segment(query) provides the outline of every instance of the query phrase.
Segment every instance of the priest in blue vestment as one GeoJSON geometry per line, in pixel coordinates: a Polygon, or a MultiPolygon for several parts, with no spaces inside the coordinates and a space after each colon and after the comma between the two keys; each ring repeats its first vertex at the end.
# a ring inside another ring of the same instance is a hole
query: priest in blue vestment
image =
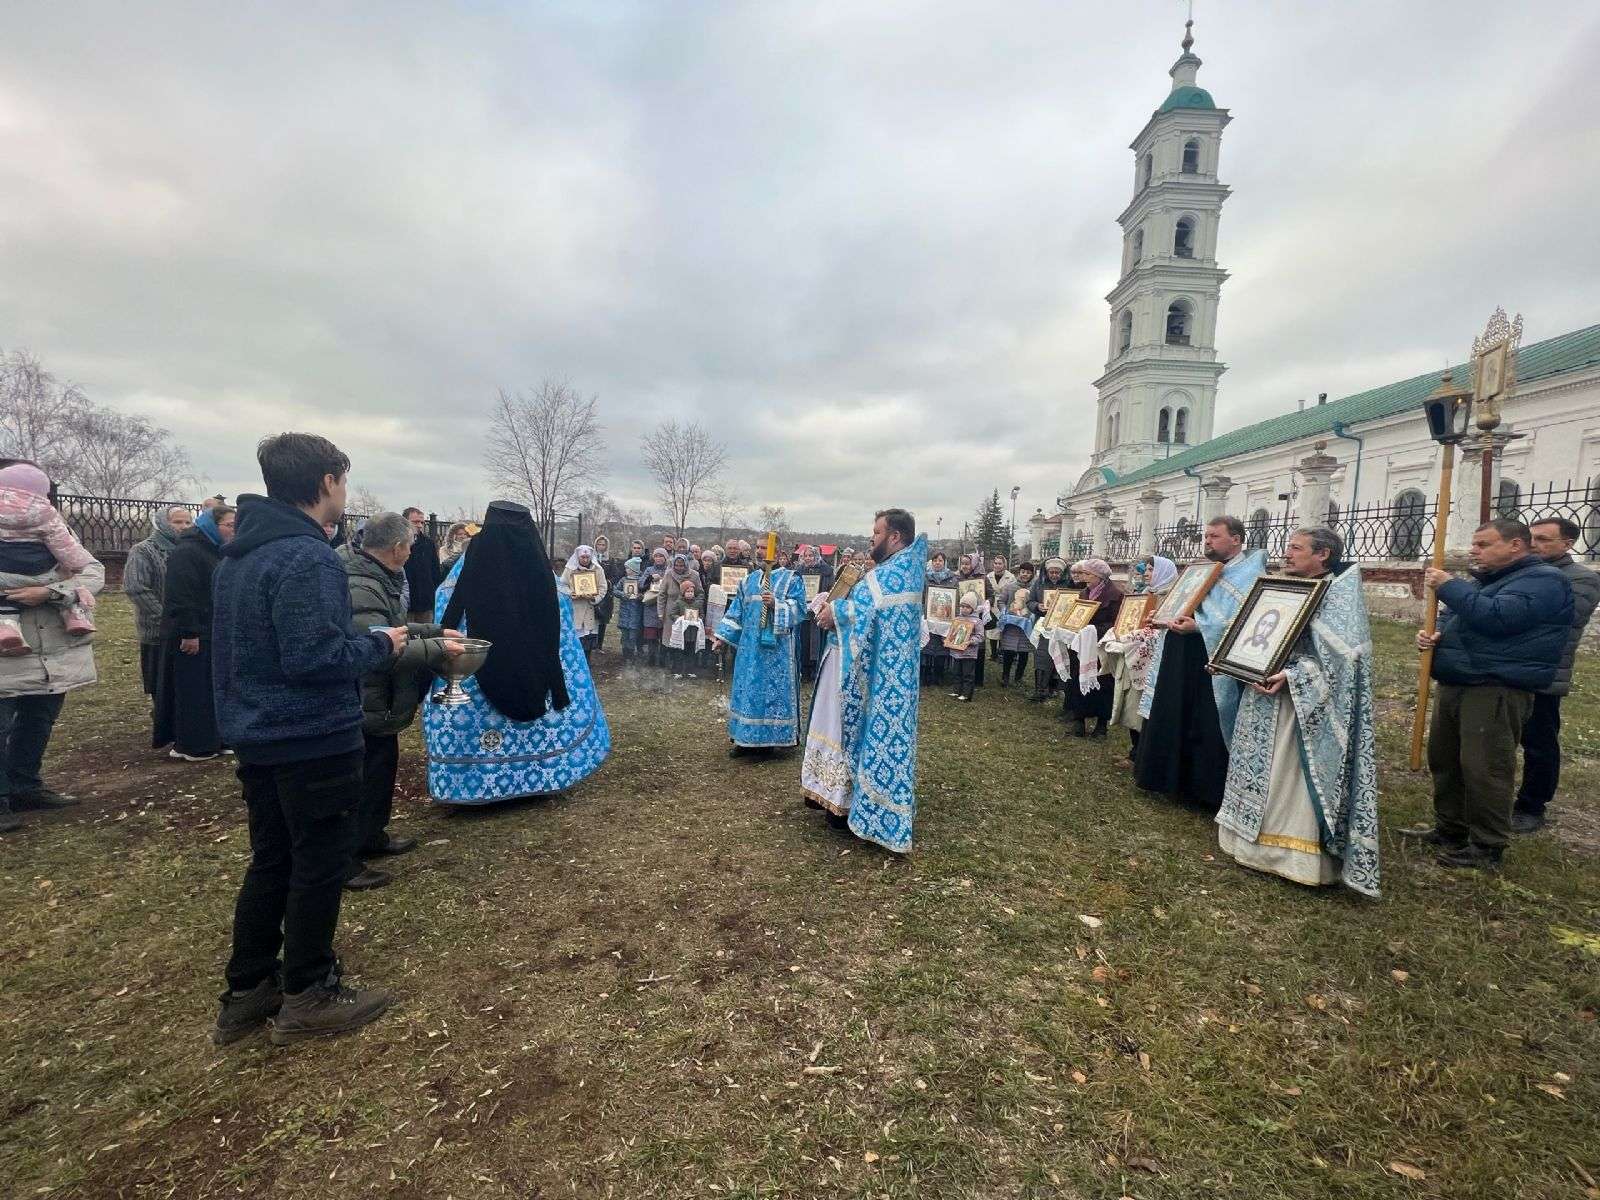
{"type": "Polygon", "coordinates": [[[430,796],[443,804],[481,804],[514,797],[548,794],[568,789],[596,771],[610,751],[610,734],[587,661],[574,630],[570,601],[560,593],[535,522],[526,506],[498,500],[490,505],[482,527],[436,593],[436,611],[448,627],[493,643],[483,666],[462,684],[473,703],[457,707],[425,704],[424,727],[430,796]]]}
{"type": "Polygon", "coordinates": [[[819,671],[802,766],[802,792],[807,804],[827,810],[831,823],[847,827],[858,837],[900,854],[911,850],[914,820],[923,592],[927,567],[927,539],[916,535],[911,513],[890,508],[876,515],[871,552],[875,565],[845,596],[816,604],[818,627],[831,631],[819,671]]]}
{"type": "Polygon", "coordinates": [[[799,670],[795,641],[806,615],[804,580],[795,571],[770,564],[750,572],[730,598],[714,632],[718,642],[736,648],[728,721],[731,758],[798,745],[799,670]]]}

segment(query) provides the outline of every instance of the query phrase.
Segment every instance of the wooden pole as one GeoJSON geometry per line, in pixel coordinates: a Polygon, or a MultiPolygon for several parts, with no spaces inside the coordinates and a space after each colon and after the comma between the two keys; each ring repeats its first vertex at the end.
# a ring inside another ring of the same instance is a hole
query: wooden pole
{"type": "Polygon", "coordinates": [[[1494,516],[1492,508],[1494,498],[1491,494],[1493,478],[1494,447],[1492,432],[1486,432],[1482,440],[1481,464],[1480,507],[1479,519],[1480,525],[1485,524],[1494,516]]]}
{"type": "MultiPolygon", "coordinates": [[[[1431,565],[1442,570],[1452,496],[1455,447],[1454,442],[1445,442],[1442,448],[1439,500],[1437,506],[1436,527],[1431,565]]],[[[1421,653],[1419,664],[1418,699],[1414,714],[1409,769],[1416,771],[1422,768],[1423,746],[1428,717],[1428,705],[1431,682],[1431,669],[1434,652],[1431,647],[1421,653]]],[[[1423,631],[1430,635],[1436,633],[1438,602],[1436,590],[1429,586],[1426,590],[1426,602],[1423,631]]]]}

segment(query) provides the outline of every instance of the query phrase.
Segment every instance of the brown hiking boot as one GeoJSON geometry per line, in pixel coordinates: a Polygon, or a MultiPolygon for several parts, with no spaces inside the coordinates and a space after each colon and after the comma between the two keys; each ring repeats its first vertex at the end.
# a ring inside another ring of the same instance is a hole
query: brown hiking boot
{"type": "Polygon", "coordinates": [[[211,1041],[218,1046],[230,1044],[254,1032],[279,1011],[283,1001],[283,994],[277,976],[270,976],[246,992],[226,991],[219,998],[219,1011],[211,1033],[211,1041]]]}
{"type": "Polygon", "coordinates": [[[285,1045],[320,1037],[332,1036],[355,1030],[373,1021],[389,1007],[394,996],[386,989],[356,989],[342,986],[337,965],[325,981],[297,993],[284,995],[282,1007],[273,1022],[271,1040],[274,1045],[285,1045]]]}

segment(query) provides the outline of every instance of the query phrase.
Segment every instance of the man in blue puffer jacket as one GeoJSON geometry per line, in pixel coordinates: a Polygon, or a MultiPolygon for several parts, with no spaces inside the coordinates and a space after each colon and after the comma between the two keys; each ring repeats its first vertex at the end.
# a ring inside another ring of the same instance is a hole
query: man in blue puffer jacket
{"type": "Polygon", "coordinates": [[[353,631],[348,577],[323,528],[343,514],[349,459],[330,442],[313,434],[287,433],[264,440],[256,450],[268,495],[240,497],[235,538],[225,547],[213,581],[213,686],[222,741],[236,750],[253,854],[235,905],[232,954],[212,1040],[222,1045],[246,1036],[275,1016],[272,1040],[278,1044],[342,1032],[372,1021],[390,1002],[386,990],[343,987],[333,945],[345,875],[354,852],[364,756],[359,681],[405,647],[406,628],[353,631]]]}
{"type": "Polygon", "coordinates": [[[1519,743],[1537,692],[1555,680],[1573,621],[1572,588],[1563,574],[1531,552],[1531,531],[1519,521],[1502,518],[1489,521],[1474,532],[1470,553],[1475,583],[1430,567],[1424,577],[1447,609],[1434,636],[1418,632],[1418,649],[1434,648],[1432,675],[1439,685],[1428,745],[1429,769],[1434,779],[1434,823],[1401,832],[1439,847],[1442,866],[1496,870],[1509,839],[1519,743]]]}

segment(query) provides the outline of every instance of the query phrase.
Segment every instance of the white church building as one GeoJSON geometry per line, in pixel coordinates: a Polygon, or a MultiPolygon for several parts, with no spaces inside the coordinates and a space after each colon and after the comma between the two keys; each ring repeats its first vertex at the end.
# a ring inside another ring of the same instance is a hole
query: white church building
{"type": "MultiPolygon", "coordinates": [[[[1095,444],[1090,464],[1051,515],[1037,510],[1028,524],[1033,557],[1051,553],[1124,560],[1144,552],[1198,558],[1200,529],[1209,517],[1231,513],[1247,523],[1250,542],[1280,556],[1289,531],[1301,524],[1330,523],[1345,536],[1351,558],[1413,563],[1432,546],[1440,457],[1422,416],[1423,399],[1440,383],[1436,372],[1309,404],[1247,427],[1214,433],[1219,379],[1226,369],[1215,347],[1218,309],[1227,272],[1218,263],[1220,217],[1229,190],[1219,177],[1221,141],[1230,116],[1196,80],[1200,66],[1187,25],[1181,54],[1171,68],[1172,90],[1133,140],[1133,196],[1117,220],[1123,229],[1121,278],[1110,293],[1106,368],[1099,378],[1095,444]]],[[[1516,435],[1495,458],[1493,489],[1506,515],[1566,515],[1584,528],[1583,554],[1600,557],[1600,328],[1599,324],[1522,346],[1516,364],[1516,392],[1505,405],[1503,431],[1516,435]]],[[[1463,551],[1480,512],[1481,463],[1469,443],[1457,468],[1449,545],[1463,551]]],[[[1469,382],[1469,368],[1458,363],[1456,380],[1469,382]]]]}

